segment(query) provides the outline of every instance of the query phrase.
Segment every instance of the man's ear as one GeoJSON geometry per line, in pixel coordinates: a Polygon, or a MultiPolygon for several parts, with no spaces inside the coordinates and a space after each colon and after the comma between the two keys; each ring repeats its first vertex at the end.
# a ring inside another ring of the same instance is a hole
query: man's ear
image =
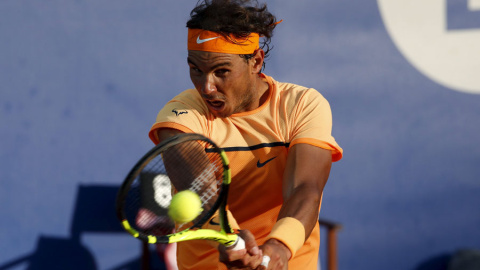
{"type": "Polygon", "coordinates": [[[265,51],[264,53],[263,49],[257,49],[253,56],[250,60],[252,64],[252,73],[258,74],[261,70],[262,69],[265,56],[265,51]]]}

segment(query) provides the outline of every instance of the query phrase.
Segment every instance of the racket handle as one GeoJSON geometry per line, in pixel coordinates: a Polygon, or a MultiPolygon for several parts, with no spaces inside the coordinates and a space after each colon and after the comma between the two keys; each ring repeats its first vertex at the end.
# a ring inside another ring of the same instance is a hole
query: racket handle
{"type": "Polygon", "coordinates": [[[237,236],[237,239],[234,244],[230,247],[229,248],[233,250],[238,250],[245,249],[245,241],[239,236],[237,236]]]}
{"type": "Polygon", "coordinates": [[[270,257],[268,255],[264,255],[262,261],[261,265],[267,268],[268,268],[268,265],[270,261],[270,257]]]}
{"type": "MultiPolygon", "coordinates": [[[[237,239],[233,245],[229,247],[230,249],[234,250],[238,250],[245,249],[245,241],[239,236],[237,236],[237,239]]],[[[267,268],[269,264],[270,260],[270,258],[268,255],[264,255],[262,261],[261,265],[267,268]]]]}

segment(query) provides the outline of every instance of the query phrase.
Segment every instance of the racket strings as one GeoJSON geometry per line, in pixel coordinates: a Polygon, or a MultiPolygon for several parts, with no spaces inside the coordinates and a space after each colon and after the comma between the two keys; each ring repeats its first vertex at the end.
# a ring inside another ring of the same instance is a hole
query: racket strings
{"type": "Polygon", "coordinates": [[[171,183],[166,171],[161,155],[157,155],[149,160],[137,177],[132,185],[137,187],[130,190],[128,199],[126,202],[129,206],[132,217],[130,223],[139,231],[148,235],[166,235],[174,232],[175,224],[168,216],[168,209],[172,196],[172,188],[171,183]]]}
{"type": "MultiPolygon", "coordinates": [[[[222,178],[217,178],[219,169],[215,164],[209,164],[198,177],[195,178],[191,185],[189,189],[190,190],[198,194],[200,198],[203,211],[202,212],[206,213],[210,209],[211,209],[219,194],[219,190],[222,182],[222,178]]],[[[182,230],[189,223],[183,223],[178,225],[177,229],[182,230]]],[[[203,217],[202,213],[197,219],[203,217]]]]}
{"type": "Polygon", "coordinates": [[[202,206],[213,199],[218,195],[218,189],[220,188],[221,180],[216,178],[218,168],[212,164],[208,164],[210,165],[193,181],[191,185],[190,190],[196,192],[200,197],[202,201],[202,206]]]}
{"type": "MultiPolygon", "coordinates": [[[[194,180],[190,182],[188,189],[198,194],[200,198],[203,211],[193,222],[198,221],[208,214],[211,214],[210,211],[219,197],[222,181],[223,183],[223,163],[221,157],[218,153],[207,153],[203,152],[199,157],[191,157],[196,159],[195,164],[201,164],[203,165],[196,168],[203,167],[202,171],[197,171],[194,180]]],[[[184,223],[180,224],[177,224],[177,231],[181,231],[193,224],[190,223],[184,223]]]]}

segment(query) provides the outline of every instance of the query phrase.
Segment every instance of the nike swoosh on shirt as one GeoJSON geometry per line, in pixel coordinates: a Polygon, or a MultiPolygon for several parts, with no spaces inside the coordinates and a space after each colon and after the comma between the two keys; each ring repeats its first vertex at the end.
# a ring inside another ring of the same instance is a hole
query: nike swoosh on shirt
{"type": "Polygon", "coordinates": [[[210,224],[216,226],[220,225],[220,223],[215,222],[213,219],[213,217],[209,222],[210,224]]]}
{"type": "Polygon", "coordinates": [[[200,36],[198,36],[196,42],[198,43],[196,44],[201,44],[205,42],[213,40],[219,38],[220,36],[210,38],[204,39],[200,39],[200,36]]]}
{"type": "Polygon", "coordinates": [[[269,162],[276,158],[276,156],[274,157],[269,159],[264,162],[260,162],[260,160],[257,161],[257,167],[260,168],[264,166],[269,162]]]}

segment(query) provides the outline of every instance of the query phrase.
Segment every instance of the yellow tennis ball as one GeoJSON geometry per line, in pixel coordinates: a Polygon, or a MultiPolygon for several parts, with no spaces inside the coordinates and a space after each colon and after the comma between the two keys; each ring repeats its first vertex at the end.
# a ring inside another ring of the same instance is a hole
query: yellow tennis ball
{"type": "Polygon", "coordinates": [[[189,190],[185,190],[179,192],[173,196],[169,207],[168,214],[172,220],[176,222],[183,223],[189,222],[195,219],[202,211],[202,205],[200,197],[194,192],[189,190]]]}

